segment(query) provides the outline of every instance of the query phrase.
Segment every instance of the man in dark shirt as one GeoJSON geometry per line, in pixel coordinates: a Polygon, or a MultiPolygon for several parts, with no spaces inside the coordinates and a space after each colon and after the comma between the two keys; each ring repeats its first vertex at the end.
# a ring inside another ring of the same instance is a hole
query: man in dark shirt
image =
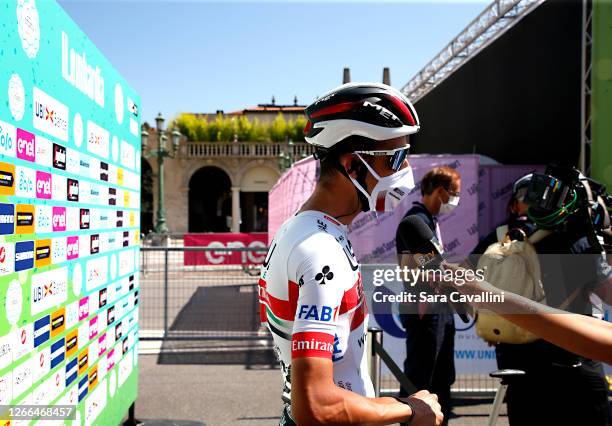
{"type": "MultiPolygon", "coordinates": [[[[404,372],[410,381],[419,389],[426,389],[437,394],[446,421],[451,410],[450,388],[455,379],[454,354],[454,343],[455,329],[452,309],[447,305],[442,306],[438,304],[434,307],[421,303],[418,307],[418,313],[402,313],[401,319],[407,335],[406,342],[406,359],[404,363],[404,372]]],[[[459,173],[454,169],[447,167],[436,167],[427,173],[421,181],[421,201],[414,204],[404,217],[418,216],[431,230],[442,246],[442,241],[437,220],[437,215],[449,212],[458,205],[461,181],[459,173]]],[[[406,228],[399,227],[396,236],[396,247],[398,255],[410,254],[408,242],[416,237],[399,230],[406,228]]],[[[402,387],[400,396],[408,395],[402,387]]]]}

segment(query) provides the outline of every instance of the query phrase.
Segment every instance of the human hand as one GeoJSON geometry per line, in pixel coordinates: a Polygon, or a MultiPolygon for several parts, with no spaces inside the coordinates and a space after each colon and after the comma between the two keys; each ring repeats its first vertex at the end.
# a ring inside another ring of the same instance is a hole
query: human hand
{"type": "Polygon", "coordinates": [[[443,416],[437,395],[433,394],[426,390],[421,390],[411,395],[405,399],[412,409],[412,415],[409,420],[409,426],[438,426],[442,424],[443,416]]]}

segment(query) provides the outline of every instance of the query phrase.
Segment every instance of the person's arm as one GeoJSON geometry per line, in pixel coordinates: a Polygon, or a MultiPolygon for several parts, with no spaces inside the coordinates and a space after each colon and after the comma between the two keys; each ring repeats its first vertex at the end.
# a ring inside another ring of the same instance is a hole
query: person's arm
{"type": "MultiPolygon", "coordinates": [[[[486,281],[472,281],[460,286],[456,284],[453,288],[463,294],[473,295],[488,293],[494,295],[504,295],[504,303],[494,302],[491,297],[480,303],[472,303],[475,307],[492,311],[543,339],[574,353],[590,358],[606,362],[612,364],[612,324],[592,317],[567,312],[544,305],[513,293],[503,292],[486,281]]],[[[458,266],[448,265],[444,266],[457,270],[458,266]]]]}
{"type": "Polygon", "coordinates": [[[383,425],[410,422],[411,426],[428,425],[440,425],[442,420],[436,395],[431,394],[427,391],[420,391],[406,399],[410,405],[402,403],[391,397],[368,398],[336,386],[333,381],[333,364],[331,359],[309,357],[292,360],[291,407],[293,417],[299,425],[349,424],[372,425],[383,425]],[[410,406],[414,407],[414,413],[410,406]]]}

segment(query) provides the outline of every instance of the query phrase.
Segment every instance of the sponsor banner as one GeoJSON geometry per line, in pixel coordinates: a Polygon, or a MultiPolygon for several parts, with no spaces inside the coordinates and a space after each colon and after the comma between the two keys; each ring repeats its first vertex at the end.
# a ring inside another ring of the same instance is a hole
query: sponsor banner
{"type": "Polygon", "coordinates": [[[35,155],[36,163],[41,166],[46,167],[52,167],[53,163],[53,146],[52,142],[48,139],[41,136],[37,136],[36,141],[36,151],[35,155]]]}
{"type": "Polygon", "coordinates": [[[11,204],[0,203],[0,235],[9,235],[14,233],[15,227],[15,205],[11,204]]]}
{"type": "Polygon", "coordinates": [[[71,236],[66,238],[66,256],[67,260],[73,260],[78,258],[79,256],[79,237],[77,236],[71,236]]]}
{"type": "Polygon", "coordinates": [[[15,243],[15,259],[14,268],[16,272],[30,269],[34,267],[34,241],[22,241],[15,243]]]}
{"type": "Polygon", "coordinates": [[[47,315],[42,317],[34,322],[34,347],[37,347],[49,340],[50,336],[51,328],[51,315],[47,315]]]}
{"type": "Polygon", "coordinates": [[[65,142],[68,142],[69,110],[67,106],[38,88],[33,86],[33,124],[34,128],[50,135],[65,142]]]}
{"type": "Polygon", "coordinates": [[[51,346],[46,346],[46,347],[38,351],[38,353],[34,355],[35,367],[34,371],[33,380],[35,382],[41,379],[49,373],[51,369],[50,365],[51,355],[51,346]]]}
{"type": "MultiPolygon", "coordinates": [[[[473,249],[479,239],[505,218],[505,208],[511,189],[511,181],[534,169],[541,170],[543,166],[481,166],[477,156],[467,155],[412,155],[410,159],[416,186],[395,211],[378,215],[371,212],[359,214],[349,227],[349,236],[358,260],[362,263],[395,262],[395,233],[399,222],[414,201],[420,200],[420,181],[424,174],[434,167],[445,165],[457,169],[461,175],[462,187],[460,204],[452,213],[438,216],[444,251],[460,254],[467,254],[473,249]],[[483,211],[490,212],[484,217],[483,211]]],[[[290,170],[281,177],[269,193],[269,239],[272,239],[279,226],[299,208],[312,192],[317,178],[317,161],[310,158],[296,163],[290,170]]]]}
{"type": "Polygon", "coordinates": [[[203,252],[191,251],[184,253],[184,265],[254,265],[261,264],[265,258],[266,253],[264,249],[260,252],[248,251],[240,251],[228,252],[227,249],[238,248],[263,248],[267,247],[268,237],[267,233],[216,233],[212,234],[184,234],[184,246],[197,246],[218,249],[225,249],[225,251],[205,251],[203,252]]]}
{"type": "Polygon", "coordinates": [[[76,325],[78,321],[79,309],[79,302],[78,300],[66,305],[66,329],[72,329],[76,325]]]}
{"type": "Polygon", "coordinates": [[[34,323],[29,323],[20,328],[15,330],[13,336],[13,362],[17,361],[24,356],[31,353],[34,348],[34,323]]]}
{"type": "Polygon", "coordinates": [[[53,369],[63,361],[65,357],[65,338],[61,338],[51,344],[51,369],[53,369]]]}
{"type": "Polygon", "coordinates": [[[31,315],[36,315],[49,309],[66,301],[67,295],[67,267],[62,267],[53,270],[47,271],[33,275],[31,279],[31,298],[30,302],[31,310],[31,315]]]}
{"type": "Polygon", "coordinates": [[[17,158],[27,161],[34,162],[35,160],[35,135],[22,129],[18,128],[17,131],[17,135],[16,154],[17,158]]]}
{"type": "Polygon", "coordinates": [[[75,357],[70,361],[66,363],[65,372],[66,381],[65,386],[67,387],[69,386],[76,380],[78,372],[78,359],[75,357]]]}
{"type": "Polygon", "coordinates": [[[43,240],[36,240],[35,245],[35,254],[34,263],[37,268],[50,265],[51,263],[51,239],[45,239],[43,240]]]}
{"type": "Polygon", "coordinates": [[[35,205],[35,226],[34,233],[39,234],[51,233],[53,229],[52,224],[52,216],[53,208],[48,205],[35,205]]]}
{"type": "Polygon", "coordinates": [[[15,126],[0,120],[0,154],[9,157],[15,157],[16,149],[16,130],[15,126]]]}
{"type": "Polygon", "coordinates": [[[59,144],[53,143],[53,167],[60,170],[66,170],[67,155],[66,152],[67,152],[65,147],[59,144]]]}
{"type": "Polygon", "coordinates": [[[67,259],[67,242],[66,237],[58,237],[52,239],[52,246],[51,250],[52,256],[52,263],[57,264],[65,262],[67,259]]]}
{"type": "Polygon", "coordinates": [[[10,196],[15,195],[16,177],[16,170],[14,165],[4,162],[0,162],[0,195],[6,195],[10,196]]]}
{"type": "Polygon", "coordinates": [[[67,179],[64,175],[54,174],[52,181],[52,199],[55,201],[62,201],[62,202],[67,200],[67,179]]]}
{"type": "Polygon", "coordinates": [[[66,207],[52,206],[52,232],[61,232],[66,231],[67,222],[66,211],[66,207]]]}
{"type": "Polygon", "coordinates": [[[64,332],[66,328],[65,325],[65,317],[66,319],[65,310],[65,306],[51,313],[51,338],[53,338],[60,334],[64,332]]]}
{"type": "Polygon", "coordinates": [[[52,193],[52,175],[49,173],[41,171],[36,171],[36,197],[40,199],[51,199],[52,193]]]}
{"type": "Polygon", "coordinates": [[[66,335],[66,357],[71,357],[76,354],[77,349],[78,351],[78,330],[75,329],[66,335]]]}
{"type": "Polygon", "coordinates": [[[29,199],[36,198],[36,193],[35,189],[36,185],[36,174],[35,170],[22,166],[16,166],[16,178],[15,195],[19,197],[27,198],[29,199]]]}
{"type": "MultiPolygon", "coordinates": [[[[55,1],[20,0],[2,5],[0,48],[10,65],[0,82],[5,91],[0,103],[7,108],[0,118],[0,301],[6,323],[0,323],[0,404],[68,404],[77,406],[77,423],[86,425],[119,424],[136,398],[137,374],[132,368],[121,386],[117,386],[118,368],[113,367],[111,387],[105,382],[109,363],[116,366],[126,350],[133,354],[137,338],[124,341],[129,330],[137,328],[136,315],[137,296],[127,294],[127,275],[137,275],[140,202],[140,163],[141,149],[138,95],[55,1]],[[125,318],[125,335],[115,342],[115,318],[125,318]],[[111,360],[106,353],[117,345],[111,360]],[[120,297],[119,302],[110,302],[111,297],[120,297]],[[117,212],[120,208],[120,222],[117,227],[117,212]]],[[[31,422],[14,420],[11,425],[22,426],[31,422]]]]}
{"type": "Polygon", "coordinates": [[[92,153],[104,158],[104,159],[108,159],[109,155],[109,132],[105,129],[98,125],[94,122],[88,119],[87,124],[87,150],[92,153]]]}
{"type": "Polygon", "coordinates": [[[34,358],[30,358],[13,369],[13,398],[16,399],[20,397],[23,393],[29,389],[32,385],[34,366],[32,362],[34,358]]]}
{"type": "Polygon", "coordinates": [[[0,243],[0,276],[9,274],[14,272],[15,252],[15,247],[14,243],[0,243]]]}
{"type": "Polygon", "coordinates": [[[104,284],[107,279],[108,269],[108,260],[106,256],[102,256],[94,259],[91,259],[86,262],[86,290],[89,292],[104,284]]]}

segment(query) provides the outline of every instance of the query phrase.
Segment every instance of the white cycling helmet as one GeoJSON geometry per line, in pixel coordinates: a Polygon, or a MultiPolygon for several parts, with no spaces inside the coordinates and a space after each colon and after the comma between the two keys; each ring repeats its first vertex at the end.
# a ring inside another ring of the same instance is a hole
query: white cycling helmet
{"type": "Polygon", "coordinates": [[[305,140],[309,143],[321,148],[328,149],[350,136],[360,136],[376,141],[381,141],[395,138],[415,133],[419,130],[419,119],[413,106],[406,96],[390,86],[376,83],[349,83],[338,87],[324,95],[305,109],[305,113],[308,121],[304,130],[305,140]]]}

